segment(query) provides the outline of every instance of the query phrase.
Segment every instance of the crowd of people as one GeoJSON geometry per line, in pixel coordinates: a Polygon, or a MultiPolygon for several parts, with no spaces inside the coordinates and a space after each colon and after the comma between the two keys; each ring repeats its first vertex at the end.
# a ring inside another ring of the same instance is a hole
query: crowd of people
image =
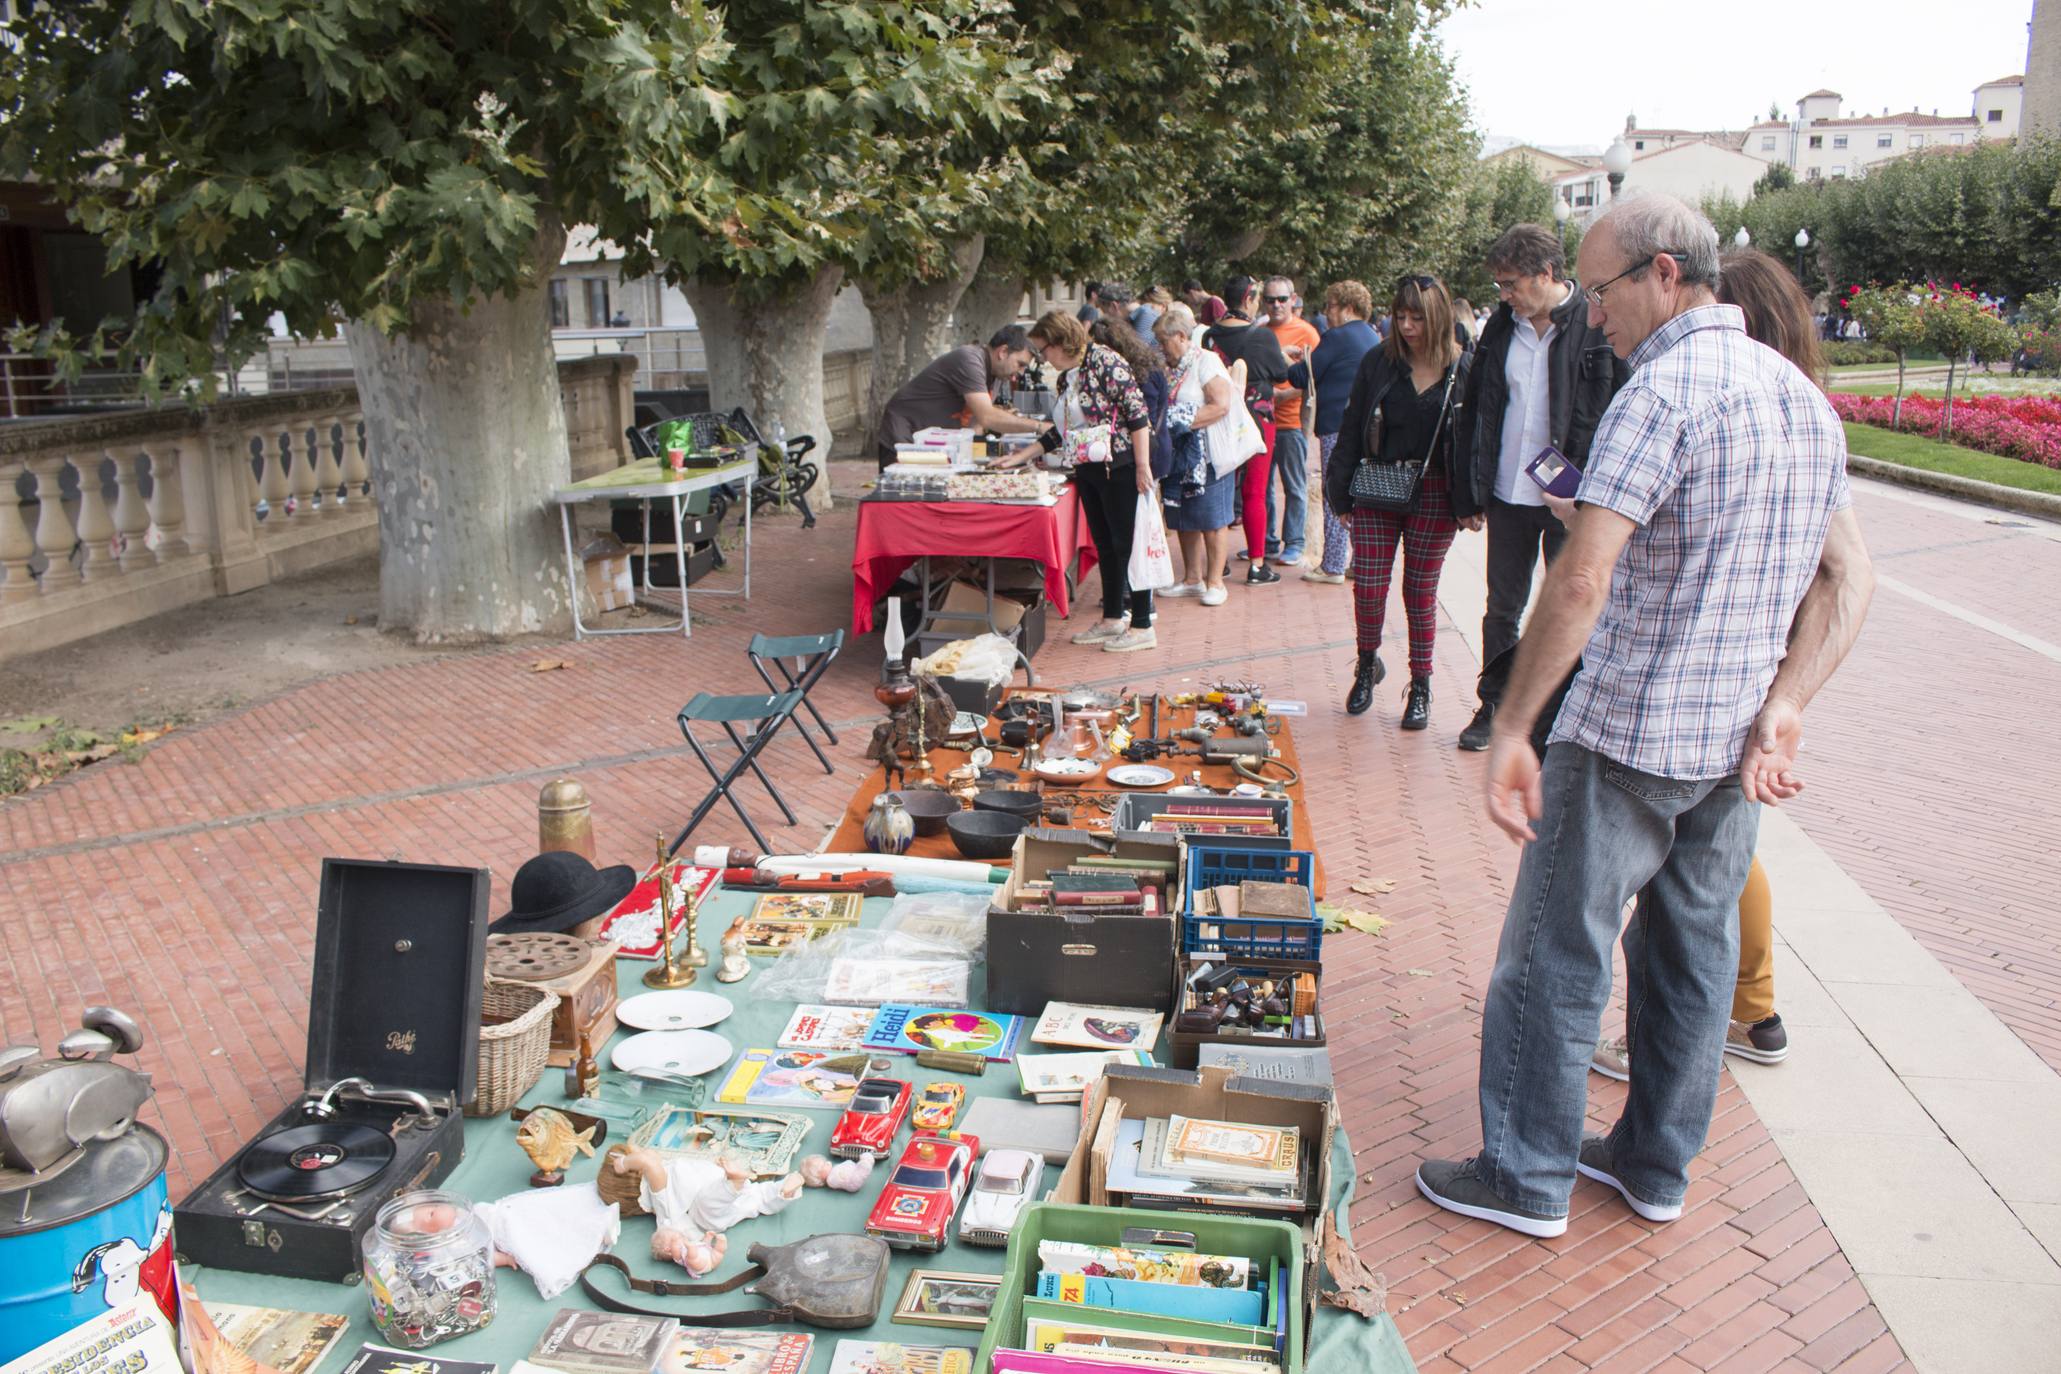
{"type": "Polygon", "coordinates": [[[1563,1234],[1576,1176],[1600,1180],[1652,1222],[1680,1216],[1691,1162],[1708,1130],[1723,1055],[1779,1063],[1790,1048],[1774,1004],[1770,884],[1755,855],[1759,807],[1796,796],[1803,711],[1852,646],[1872,593],[1872,573],[1846,488],[1844,432],[1823,393],[1818,329],[1803,291],[1784,265],[1750,248],[1723,255],[1709,220],[1677,199],[1648,195],[1616,202],[1589,227],[1573,275],[1553,228],[1515,224],[1487,252],[1499,305],[1480,316],[1429,273],[1404,274],[1380,302],[1362,282],[1334,282],[1310,321],[1291,279],[1235,276],[1216,294],[1096,284],[1087,308],[1047,313],[1026,332],[1031,353],[1059,370],[1060,415],[1041,442],[1107,424],[1107,459],[1074,467],[1103,574],[1103,618],[1073,638],[1117,653],[1155,647],[1154,592],[1125,585],[1138,512],[1157,503],[1180,550],[1181,579],[1158,594],[1225,604],[1236,528],[1247,589],[1275,585],[1289,567],[1316,584],[1351,583],[1357,654],[1345,712],[1366,713],[1381,680],[1385,610],[1398,552],[1410,671],[1398,726],[1428,726],[1439,576],[1460,529],[1483,530],[1486,597],[1476,709],[1457,744],[1487,753],[1487,812],[1524,849],[1484,1008],[1479,1094],[1483,1145],[1471,1159],[1424,1161],[1417,1186],[1437,1206],[1543,1237],[1563,1234]],[[1588,1070],[1629,1081],[1624,1113],[1608,1134],[1584,1137],[1588,1070]],[[1625,1035],[1599,1040],[1620,932],[1627,964],[1625,1035]],[[1546,577],[1527,620],[1540,561],[1546,577]]]}

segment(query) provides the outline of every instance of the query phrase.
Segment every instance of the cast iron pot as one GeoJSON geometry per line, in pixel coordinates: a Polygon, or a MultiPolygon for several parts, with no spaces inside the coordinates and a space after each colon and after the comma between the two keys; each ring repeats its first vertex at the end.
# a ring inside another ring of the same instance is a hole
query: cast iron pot
{"type": "Polygon", "coordinates": [[[1011,854],[1016,837],[1029,825],[1029,818],[1004,812],[975,810],[960,812],[947,817],[945,823],[954,844],[960,854],[969,859],[990,860],[1006,858],[1011,854]]]}
{"type": "Polygon", "coordinates": [[[961,810],[958,799],[946,791],[929,789],[910,789],[899,792],[905,808],[914,821],[917,836],[933,837],[945,832],[947,819],[961,810]]]}
{"type": "Polygon", "coordinates": [[[1042,798],[1034,791],[1002,789],[998,788],[978,792],[971,803],[976,812],[993,812],[1024,817],[1027,821],[1036,818],[1042,810],[1042,798]]]}

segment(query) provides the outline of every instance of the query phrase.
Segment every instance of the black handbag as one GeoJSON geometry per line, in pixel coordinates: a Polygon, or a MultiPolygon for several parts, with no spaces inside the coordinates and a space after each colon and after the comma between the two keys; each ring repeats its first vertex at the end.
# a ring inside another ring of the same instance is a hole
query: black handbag
{"type": "Polygon", "coordinates": [[[1422,477],[1437,449],[1450,407],[1453,384],[1458,374],[1458,367],[1449,371],[1434,432],[1423,461],[1375,462],[1371,456],[1379,451],[1383,423],[1378,402],[1368,425],[1367,442],[1351,480],[1350,495],[1354,509],[1407,512],[1414,506],[1422,477]]]}

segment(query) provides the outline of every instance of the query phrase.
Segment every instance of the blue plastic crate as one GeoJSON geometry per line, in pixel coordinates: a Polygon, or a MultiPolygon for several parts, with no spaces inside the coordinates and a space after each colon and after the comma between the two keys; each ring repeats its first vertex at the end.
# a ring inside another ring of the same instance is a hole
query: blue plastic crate
{"type": "Polygon", "coordinates": [[[1187,847],[1185,890],[1182,905],[1182,952],[1254,957],[1319,960],[1323,930],[1315,909],[1314,885],[1316,858],[1311,851],[1230,848],[1190,843],[1187,847]],[[1307,918],[1269,917],[1200,917],[1195,914],[1197,894],[1201,889],[1236,884],[1246,881],[1297,883],[1309,892],[1310,912],[1307,918]]]}

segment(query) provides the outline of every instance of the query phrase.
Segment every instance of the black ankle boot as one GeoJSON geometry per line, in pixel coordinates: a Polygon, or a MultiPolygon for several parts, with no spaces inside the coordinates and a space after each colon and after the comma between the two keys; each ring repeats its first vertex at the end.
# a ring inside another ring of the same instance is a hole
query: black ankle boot
{"type": "Polygon", "coordinates": [[[1405,709],[1399,724],[1400,729],[1419,731],[1427,728],[1431,690],[1430,677],[1413,677],[1408,692],[1405,709]]]}
{"type": "Polygon", "coordinates": [[[1364,651],[1359,653],[1353,682],[1346,701],[1346,711],[1350,714],[1362,714],[1370,708],[1373,697],[1373,688],[1385,675],[1385,668],[1375,651],[1364,651]]]}

